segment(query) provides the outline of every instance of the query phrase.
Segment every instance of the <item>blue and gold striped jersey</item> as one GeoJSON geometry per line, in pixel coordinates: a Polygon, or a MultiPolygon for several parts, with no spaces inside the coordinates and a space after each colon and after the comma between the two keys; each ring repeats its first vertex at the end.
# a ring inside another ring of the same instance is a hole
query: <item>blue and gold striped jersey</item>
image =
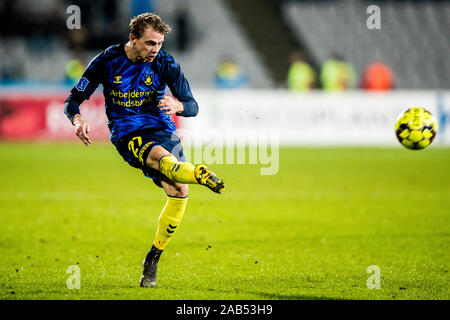
{"type": "MultiPolygon", "coordinates": [[[[146,62],[138,64],[132,62],[126,57],[123,43],[108,48],[99,54],[91,61],[78,82],[72,90],[69,98],[80,103],[90,97],[99,85],[103,84],[103,92],[105,99],[105,105],[109,128],[111,132],[111,141],[115,144],[121,137],[138,129],[151,129],[172,132],[176,130],[175,125],[169,115],[164,115],[156,105],[164,96],[166,85],[169,87],[174,97],[178,99],[184,106],[184,111],[179,115],[184,116],[195,116],[198,111],[198,106],[192,94],[189,84],[176,60],[167,52],[160,50],[156,58],[151,62],[146,62]]],[[[75,115],[74,111],[67,108],[65,111],[70,120],[75,115]]]]}

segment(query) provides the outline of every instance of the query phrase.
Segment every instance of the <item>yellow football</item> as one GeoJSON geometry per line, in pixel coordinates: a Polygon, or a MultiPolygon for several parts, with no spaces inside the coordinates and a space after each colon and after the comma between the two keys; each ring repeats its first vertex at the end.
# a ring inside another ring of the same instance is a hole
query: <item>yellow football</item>
{"type": "Polygon", "coordinates": [[[431,113],[426,109],[418,107],[414,107],[408,109],[398,117],[395,126],[395,131],[398,141],[405,147],[409,149],[416,150],[424,149],[432,143],[435,138],[438,131],[438,125],[431,113]]]}

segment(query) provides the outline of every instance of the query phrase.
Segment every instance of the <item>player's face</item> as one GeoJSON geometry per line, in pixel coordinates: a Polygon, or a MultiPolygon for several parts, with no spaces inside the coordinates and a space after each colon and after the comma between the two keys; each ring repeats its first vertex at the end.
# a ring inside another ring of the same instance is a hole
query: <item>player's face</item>
{"type": "Polygon", "coordinates": [[[137,55],[137,60],[144,62],[152,62],[156,57],[158,53],[161,48],[164,41],[164,35],[157,32],[153,28],[149,27],[144,32],[141,38],[138,39],[133,36],[133,39],[129,39],[134,43],[134,48],[137,55]]]}

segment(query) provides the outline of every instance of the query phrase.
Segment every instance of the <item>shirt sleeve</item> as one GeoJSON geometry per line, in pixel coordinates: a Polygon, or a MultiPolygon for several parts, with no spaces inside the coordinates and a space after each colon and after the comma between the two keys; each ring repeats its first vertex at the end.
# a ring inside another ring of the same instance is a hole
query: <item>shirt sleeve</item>
{"type": "Polygon", "coordinates": [[[84,100],[82,97],[75,95],[71,93],[64,103],[64,112],[72,124],[73,124],[73,118],[75,115],[80,113],[79,107],[80,105],[84,100]]]}
{"type": "Polygon", "coordinates": [[[93,58],[83,73],[82,77],[80,79],[71,91],[74,95],[81,96],[85,100],[89,99],[99,85],[99,84],[103,82],[105,67],[105,62],[103,57],[103,53],[101,53],[93,58]]]}
{"type": "Polygon", "coordinates": [[[64,112],[71,122],[76,114],[80,113],[79,106],[84,100],[88,100],[93,93],[99,85],[103,81],[105,66],[105,62],[103,58],[103,53],[101,53],[93,58],[85,70],[82,76],[74,87],[73,87],[69,96],[66,100],[64,104],[64,112]]]}
{"type": "Polygon", "coordinates": [[[169,87],[174,97],[178,99],[183,105],[184,109],[179,115],[186,117],[196,116],[198,113],[198,105],[194,98],[189,84],[182,71],[180,66],[176,60],[169,55],[165,67],[165,77],[166,83],[169,87]]]}

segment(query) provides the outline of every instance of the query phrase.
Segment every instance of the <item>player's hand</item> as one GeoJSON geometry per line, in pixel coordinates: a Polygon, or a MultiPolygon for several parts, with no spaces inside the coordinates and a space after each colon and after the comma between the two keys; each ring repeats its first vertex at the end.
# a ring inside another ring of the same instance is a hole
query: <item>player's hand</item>
{"type": "Polygon", "coordinates": [[[164,96],[164,98],[159,101],[158,106],[163,113],[163,114],[167,115],[176,114],[181,112],[185,109],[181,102],[175,99],[170,96],[164,96]]]}
{"type": "Polygon", "coordinates": [[[88,123],[80,116],[82,115],[76,114],[73,119],[73,123],[76,129],[76,134],[79,139],[87,146],[88,146],[92,143],[90,137],[88,136],[90,129],[90,127],[88,123]]]}

